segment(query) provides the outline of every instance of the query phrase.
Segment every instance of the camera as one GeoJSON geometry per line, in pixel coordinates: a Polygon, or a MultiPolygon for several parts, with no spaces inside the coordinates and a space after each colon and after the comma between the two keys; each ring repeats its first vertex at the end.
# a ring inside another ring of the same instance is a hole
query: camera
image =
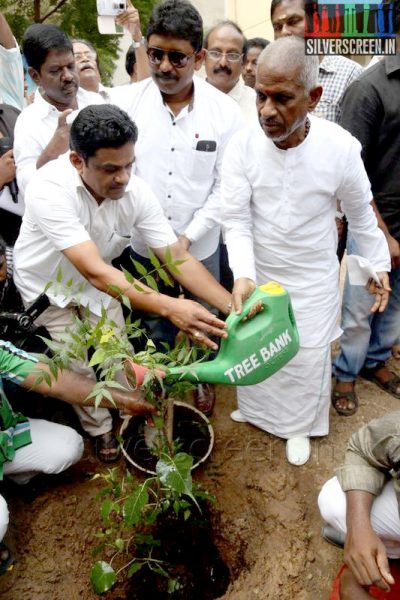
{"type": "Polygon", "coordinates": [[[97,12],[99,16],[116,16],[127,10],[127,5],[125,0],[120,1],[116,0],[96,0],[97,4],[97,12]]]}

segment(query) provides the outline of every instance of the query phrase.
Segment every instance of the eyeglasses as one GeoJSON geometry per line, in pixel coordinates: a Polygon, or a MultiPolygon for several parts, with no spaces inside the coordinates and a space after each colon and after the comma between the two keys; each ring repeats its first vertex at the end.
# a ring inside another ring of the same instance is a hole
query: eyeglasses
{"type": "Polygon", "coordinates": [[[216,61],[220,60],[222,56],[225,56],[227,61],[230,62],[238,62],[242,59],[243,55],[243,53],[233,52],[229,52],[227,53],[216,50],[207,50],[207,54],[211,59],[216,61]]]}
{"type": "Polygon", "coordinates": [[[96,59],[96,55],[94,52],[90,51],[85,51],[83,52],[78,52],[74,53],[74,56],[75,60],[79,61],[85,59],[90,59],[94,60],[96,59]]]}
{"type": "Polygon", "coordinates": [[[154,47],[147,47],[147,54],[149,58],[150,63],[157,66],[160,65],[165,55],[167,55],[169,61],[172,66],[179,69],[185,67],[191,57],[195,55],[196,51],[188,55],[182,52],[173,50],[169,51],[164,50],[160,48],[154,47]]]}

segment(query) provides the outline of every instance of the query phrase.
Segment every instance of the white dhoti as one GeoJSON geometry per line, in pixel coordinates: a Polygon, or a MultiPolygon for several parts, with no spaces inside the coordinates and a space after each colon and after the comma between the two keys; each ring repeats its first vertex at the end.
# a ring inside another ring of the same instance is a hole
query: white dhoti
{"type": "Polygon", "coordinates": [[[323,347],[315,348],[300,348],[298,354],[286,365],[282,369],[260,384],[238,388],[238,405],[241,412],[248,422],[272,434],[282,438],[289,438],[297,436],[323,436],[328,434],[329,428],[330,387],[331,383],[331,359],[330,344],[323,347]]]}
{"type": "MultiPolygon", "coordinates": [[[[384,544],[389,558],[400,559],[400,524],[398,500],[393,485],[393,480],[389,480],[384,486],[381,493],[374,499],[371,510],[371,524],[373,529],[384,544]]],[[[333,477],[325,483],[318,497],[318,503],[321,515],[324,521],[340,532],[346,534],[347,530],[346,523],[346,497],[337,478],[333,477]]]]}

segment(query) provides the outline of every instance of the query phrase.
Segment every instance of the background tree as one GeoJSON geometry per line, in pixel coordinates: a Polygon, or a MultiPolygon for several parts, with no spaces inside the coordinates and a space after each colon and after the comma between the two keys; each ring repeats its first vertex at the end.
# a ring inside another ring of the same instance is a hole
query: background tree
{"type": "MultiPolygon", "coordinates": [[[[87,39],[95,46],[98,52],[103,83],[108,84],[111,79],[117,57],[120,37],[116,35],[100,35],[97,26],[96,0],[0,0],[0,11],[5,14],[16,39],[20,42],[26,28],[34,22],[54,23],[58,25],[72,37],[87,39]]],[[[134,5],[139,11],[141,17],[142,31],[145,31],[152,9],[158,0],[135,0],[134,5]]]]}

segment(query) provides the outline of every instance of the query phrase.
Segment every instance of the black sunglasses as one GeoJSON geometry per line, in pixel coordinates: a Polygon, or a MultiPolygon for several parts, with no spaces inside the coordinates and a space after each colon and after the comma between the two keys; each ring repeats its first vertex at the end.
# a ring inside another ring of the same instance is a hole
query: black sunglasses
{"type": "Polygon", "coordinates": [[[182,52],[173,50],[167,51],[157,47],[147,47],[147,54],[149,58],[150,63],[157,66],[160,65],[165,55],[167,55],[169,61],[172,66],[179,69],[185,67],[191,57],[195,55],[196,51],[188,55],[182,52]]]}

